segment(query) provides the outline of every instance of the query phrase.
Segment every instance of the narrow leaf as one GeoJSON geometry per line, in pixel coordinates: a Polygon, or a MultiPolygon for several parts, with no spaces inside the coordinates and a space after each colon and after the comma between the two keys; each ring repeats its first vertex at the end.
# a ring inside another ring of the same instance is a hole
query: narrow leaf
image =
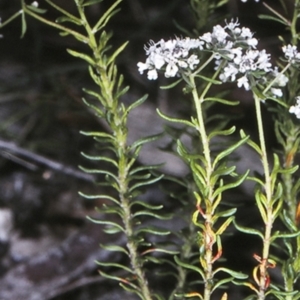
{"type": "Polygon", "coordinates": [[[128,43],[129,42],[126,42],[123,44],[112,54],[107,62],[107,66],[114,62],[115,61],[117,56],[124,50],[128,43]]]}
{"type": "Polygon", "coordinates": [[[163,229],[156,227],[152,226],[148,226],[146,227],[140,228],[136,230],[136,234],[144,232],[146,233],[150,233],[156,235],[169,235],[171,231],[163,229]]]}
{"type": "Polygon", "coordinates": [[[120,205],[119,201],[111,196],[107,195],[101,195],[103,194],[97,195],[88,195],[81,192],[79,192],[79,195],[85,198],[86,199],[106,199],[111,201],[118,205],[120,205]]]}
{"type": "Polygon", "coordinates": [[[264,205],[266,202],[265,196],[258,190],[255,194],[255,196],[256,202],[260,212],[262,218],[265,224],[266,224],[268,219],[267,218],[267,214],[266,209],[264,205]]]}
{"type": "Polygon", "coordinates": [[[21,30],[21,38],[23,38],[25,34],[27,29],[27,25],[24,11],[22,11],[21,18],[22,29],[21,30]]]}
{"type": "Polygon", "coordinates": [[[159,87],[161,88],[159,89],[170,89],[174,87],[179,84],[182,80],[182,78],[174,82],[169,85],[159,87]]]}
{"type": "Polygon", "coordinates": [[[219,272],[221,271],[227,273],[237,279],[244,279],[248,278],[248,275],[228,269],[229,268],[219,267],[221,268],[217,268],[213,273],[214,275],[219,272]]]}
{"type": "Polygon", "coordinates": [[[85,54],[69,49],[67,49],[67,52],[71,55],[75,57],[80,58],[86,61],[89,65],[94,66],[96,63],[93,58],[85,54]]]}
{"type": "Polygon", "coordinates": [[[97,220],[90,217],[87,217],[87,219],[96,224],[100,224],[114,227],[118,229],[119,231],[124,232],[125,232],[125,229],[120,225],[114,222],[106,220],[97,220]]]}
{"type": "Polygon", "coordinates": [[[85,6],[95,5],[94,4],[102,2],[104,0],[90,0],[82,4],[83,8],[85,6]]]}
{"type": "Polygon", "coordinates": [[[147,94],[145,95],[139,99],[135,101],[130,105],[127,107],[126,112],[126,113],[130,113],[129,112],[142,104],[147,100],[148,96],[147,94]]]}
{"type": "Polygon", "coordinates": [[[129,254],[127,250],[123,247],[116,245],[106,245],[100,244],[101,248],[103,248],[105,250],[113,252],[120,252],[125,253],[128,257],[129,255],[129,254]]]}
{"type": "Polygon", "coordinates": [[[163,133],[159,133],[161,134],[157,134],[149,136],[139,139],[133,143],[130,147],[132,149],[133,149],[139,146],[143,145],[147,143],[152,142],[159,139],[160,138],[165,134],[163,133]]]}
{"type": "MultiPolygon", "coordinates": [[[[261,156],[262,154],[262,152],[258,144],[257,144],[250,139],[248,137],[247,144],[250,146],[261,156]]],[[[246,137],[246,135],[243,130],[240,130],[240,134],[242,138],[246,137]]]]}
{"type": "Polygon", "coordinates": [[[148,209],[155,210],[159,210],[163,208],[163,205],[152,205],[143,201],[141,201],[137,200],[132,202],[131,201],[130,206],[139,205],[148,209]]]}
{"type": "Polygon", "coordinates": [[[66,22],[75,23],[77,25],[82,25],[81,20],[73,16],[72,17],[66,16],[60,16],[62,17],[58,17],[56,20],[57,23],[61,23],[66,22]]]}
{"type": "Polygon", "coordinates": [[[256,235],[262,238],[263,240],[264,238],[263,234],[259,231],[255,229],[242,226],[237,224],[235,220],[233,220],[233,222],[236,228],[240,231],[248,234],[255,235],[256,235]]]}
{"type": "Polygon", "coordinates": [[[117,167],[118,167],[118,165],[116,161],[108,157],[100,156],[94,156],[88,155],[83,152],[81,152],[81,155],[90,160],[103,161],[109,162],[110,163],[117,167]]]}
{"type": "Polygon", "coordinates": [[[214,285],[212,291],[214,291],[223,285],[229,282],[233,282],[231,281],[235,278],[233,277],[228,277],[230,278],[226,278],[219,281],[214,285]]]}
{"type": "Polygon", "coordinates": [[[47,11],[46,9],[42,9],[38,7],[31,5],[27,5],[27,8],[32,11],[38,14],[43,14],[47,12],[47,11]]]}
{"type": "Polygon", "coordinates": [[[213,137],[218,136],[223,136],[221,135],[226,136],[231,135],[235,130],[235,126],[234,126],[229,129],[225,130],[215,130],[210,133],[208,137],[210,141],[213,137]]]}
{"type": "MultiPolygon", "coordinates": [[[[106,278],[110,279],[115,280],[121,283],[124,283],[134,288],[133,292],[134,291],[135,293],[138,289],[138,287],[126,279],[125,279],[121,277],[114,276],[101,271],[99,271],[100,275],[106,278]]],[[[143,299],[142,296],[141,299],[143,299]]]]}
{"type": "Polygon", "coordinates": [[[201,275],[201,276],[204,281],[205,277],[204,272],[199,268],[193,265],[186,263],[182,262],[176,255],[174,258],[174,259],[176,263],[180,266],[184,267],[184,268],[192,270],[196,272],[201,275]]]}
{"type": "MultiPolygon", "coordinates": [[[[232,145],[228,148],[218,154],[215,159],[213,163],[213,169],[216,166],[219,161],[230,154],[243,144],[248,141],[249,137],[250,136],[246,136],[234,144],[232,145]]],[[[230,134],[234,131],[235,128],[234,127],[231,129],[232,130],[227,132],[230,134]]]]}
{"type": "Polygon", "coordinates": [[[219,228],[216,233],[216,235],[222,235],[223,233],[227,228],[232,221],[233,221],[234,217],[233,215],[232,217],[228,218],[219,228]]]}
{"type": "Polygon", "coordinates": [[[129,175],[132,175],[136,173],[149,171],[151,170],[155,170],[164,165],[164,163],[161,164],[151,165],[140,166],[131,170],[129,173],[129,175]]]}
{"type": "Polygon", "coordinates": [[[170,117],[164,114],[158,109],[156,110],[160,117],[167,121],[175,123],[180,123],[194,128],[195,127],[194,124],[186,120],[175,118],[170,117]]]}
{"type": "Polygon", "coordinates": [[[143,186],[152,184],[158,181],[164,177],[164,175],[163,174],[159,176],[146,181],[139,182],[135,184],[129,188],[129,192],[131,192],[140,187],[143,186]]]}
{"type": "Polygon", "coordinates": [[[244,181],[247,177],[249,172],[249,169],[244,175],[240,176],[239,177],[235,182],[226,184],[221,186],[216,189],[213,195],[214,199],[215,198],[220,194],[224,192],[226,190],[230,189],[235,188],[240,185],[240,184],[244,182],[244,181]]]}
{"type": "Polygon", "coordinates": [[[115,141],[115,137],[113,135],[103,132],[90,132],[80,131],[80,134],[87,136],[97,137],[101,137],[111,139],[113,141],[115,141]]]}
{"type": "Polygon", "coordinates": [[[219,85],[223,83],[222,82],[218,80],[212,79],[213,78],[203,76],[203,75],[198,74],[194,77],[197,77],[203,79],[203,80],[213,84],[219,85]]]}
{"type": "Polygon", "coordinates": [[[87,173],[94,173],[103,174],[108,176],[112,178],[117,182],[118,182],[118,179],[116,175],[111,172],[110,172],[106,170],[94,169],[90,169],[80,166],[80,169],[87,173]]]}
{"type": "Polygon", "coordinates": [[[114,9],[122,2],[122,0],[118,0],[113,3],[113,4],[101,17],[94,27],[93,27],[92,31],[95,33],[102,28],[115,13],[117,13],[117,10],[114,9]]]}
{"type": "Polygon", "coordinates": [[[140,216],[151,216],[157,219],[164,220],[168,220],[172,218],[173,214],[169,214],[159,215],[154,213],[150,211],[139,211],[135,213],[132,215],[132,219],[133,218],[140,216]]]}
{"type": "Polygon", "coordinates": [[[270,242],[272,242],[279,238],[291,238],[296,237],[300,235],[300,231],[296,231],[298,232],[290,233],[282,233],[278,232],[274,233],[270,239],[270,242]]]}
{"type": "Polygon", "coordinates": [[[238,105],[239,103],[239,101],[234,101],[222,99],[222,98],[209,97],[204,99],[206,100],[204,101],[212,101],[221,103],[226,105],[233,106],[238,105]]]}
{"type": "Polygon", "coordinates": [[[127,271],[129,273],[134,274],[134,271],[133,271],[129,268],[126,266],[116,263],[108,262],[104,262],[96,261],[96,265],[97,264],[101,266],[108,267],[114,267],[127,271]]]}
{"type": "Polygon", "coordinates": [[[145,251],[142,252],[142,255],[144,255],[148,253],[158,252],[174,255],[179,254],[180,252],[175,250],[171,250],[158,248],[153,248],[149,249],[145,251]]]}
{"type": "Polygon", "coordinates": [[[257,16],[261,19],[274,21],[282,24],[285,26],[289,26],[286,21],[276,17],[268,15],[261,14],[257,16]]]}

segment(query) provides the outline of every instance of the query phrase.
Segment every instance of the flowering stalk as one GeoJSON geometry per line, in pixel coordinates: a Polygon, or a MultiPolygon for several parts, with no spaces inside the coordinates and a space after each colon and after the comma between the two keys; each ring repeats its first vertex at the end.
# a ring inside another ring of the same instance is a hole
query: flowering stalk
{"type": "MultiPolygon", "coordinates": [[[[191,297],[195,295],[205,300],[211,299],[212,294],[216,287],[230,281],[234,278],[240,279],[245,278],[243,274],[238,273],[226,268],[213,268],[214,264],[222,255],[221,235],[233,220],[236,209],[232,209],[228,211],[221,211],[219,206],[222,201],[222,195],[224,191],[238,186],[246,178],[247,173],[241,176],[233,183],[225,183],[225,176],[235,176],[235,167],[228,167],[226,161],[228,157],[236,148],[245,143],[249,137],[245,136],[240,140],[215,156],[211,154],[211,145],[213,137],[222,135],[227,136],[235,132],[235,128],[212,130],[208,135],[204,113],[208,101],[221,103],[227,105],[234,105],[235,103],[216,97],[208,97],[207,94],[213,84],[222,83],[216,79],[219,75],[221,80],[235,79],[239,72],[238,68],[243,68],[241,72],[246,73],[249,59],[257,59],[256,64],[262,68],[269,68],[266,52],[251,52],[249,58],[243,58],[243,48],[255,47],[257,40],[253,38],[253,34],[246,28],[238,28],[239,23],[231,21],[224,27],[216,25],[211,33],[206,33],[197,39],[177,39],[166,41],[162,40],[156,43],[151,41],[146,51],[147,57],[145,63],[138,63],[140,74],[147,70],[148,79],[157,79],[159,71],[164,71],[165,77],[173,77],[178,76],[187,83],[185,90],[191,93],[196,111],[196,118],[192,116],[191,121],[171,118],[159,112],[160,116],[168,121],[182,123],[196,131],[202,150],[191,155],[181,141],[177,142],[179,155],[190,165],[195,185],[197,189],[194,193],[196,200],[196,210],[193,215],[192,220],[195,226],[201,229],[198,245],[200,254],[199,258],[201,267],[197,269],[204,282],[204,290],[203,295],[196,292],[187,293],[184,297],[191,297]],[[199,86],[195,79],[203,78],[201,74],[210,62],[215,62],[215,74],[209,78],[205,77],[206,84],[202,92],[198,92],[199,86]],[[216,273],[223,271],[233,277],[225,279],[217,285],[216,273]],[[226,217],[223,223],[218,229],[214,228],[221,217],[226,217]],[[229,61],[235,62],[229,66],[229,61]],[[211,54],[207,59],[207,53],[211,54]]],[[[249,86],[248,78],[244,75],[240,85],[249,86]]],[[[188,268],[193,268],[177,259],[176,262],[188,268]]]]}
{"type": "Polygon", "coordinates": [[[300,178],[295,172],[298,167],[295,163],[294,158],[299,151],[300,135],[299,124],[289,113],[294,114],[296,118],[300,118],[299,76],[300,54],[297,49],[298,39],[299,41],[298,22],[300,7],[300,0],[294,0],[294,8],[291,21],[288,16],[284,17],[278,12],[269,6],[265,5],[271,13],[277,15],[279,23],[283,23],[290,32],[290,44],[287,42],[282,48],[284,56],[282,59],[287,62],[285,69],[288,79],[287,88],[283,100],[285,105],[277,105],[274,111],[274,106],[271,111],[275,112],[274,118],[275,122],[275,131],[277,139],[282,148],[281,155],[284,172],[282,172],[281,177],[283,188],[283,194],[284,204],[280,215],[283,222],[290,234],[284,241],[286,248],[287,259],[279,261],[282,265],[281,273],[284,279],[284,290],[286,293],[285,300],[293,300],[297,299],[300,267],[299,251],[300,247],[299,228],[300,214],[298,197],[300,189],[300,178]]]}
{"type": "Polygon", "coordinates": [[[258,96],[254,94],[254,98],[259,137],[262,163],[263,165],[265,182],[264,183],[264,189],[265,197],[259,197],[258,201],[262,201],[261,202],[265,208],[264,218],[265,228],[263,243],[262,257],[258,259],[260,264],[259,265],[259,278],[258,282],[257,282],[259,286],[258,299],[261,300],[265,299],[265,294],[270,282],[269,276],[267,270],[269,266],[269,260],[270,242],[272,233],[272,229],[274,220],[272,189],[272,179],[270,174],[269,165],[267,157],[267,153],[264,135],[264,131],[262,121],[263,117],[261,111],[261,101],[258,96]]]}
{"type": "MultiPolygon", "coordinates": [[[[203,163],[205,168],[205,183],[207,186],[207,192],[202,196],[206,198],[205,203],[208,202],[212,204],[215,200],[213,195],[215,187],[211,184],[212,180],[212,174],[214,170],[212,164],[212,160],[210,152],[209,139],[206,132],[203,114],[203,108],[202,106],[206,93],[211,85],[211,83],[207,84],[205,91],[199,96],[198,93],[194,75],[190,75],[189,77],[192,90],[193,99],[196,110],[198,122],[196,128],[198,131],[202,146],[205,159],[203,163]]],[[[201,210],[200,205],[196,207],[205,220],[203,235],[203,245],[204,251],[203,256],[200,260],[205,273],[204,284],[204,300],[209,300],[211,297],[213,286],[214,276],[213,269],[213,265],[217,258],[218,257],[214,257],[213,250],[214,245],[216,242],[216,234],[213,227],[213,223],[214,212],[211,205],[205,206],[205,213],[201,210]]],[[[214,76],[215,77],[220,72],[216,72],[214,76]]],[[[219,251],[223,251],[220,248],[219,251]]]]}

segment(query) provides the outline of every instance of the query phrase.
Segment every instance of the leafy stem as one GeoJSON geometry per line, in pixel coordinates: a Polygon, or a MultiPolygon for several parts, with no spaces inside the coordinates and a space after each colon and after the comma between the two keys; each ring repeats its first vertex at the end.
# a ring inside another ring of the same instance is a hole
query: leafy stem
{"type": "Polygon", "coordinates": [[[213,265],[221,253],[221,247],[218,247],[218,254],[214,257],[213,251],[213,247],[217,240],[217,238],[213,228],[214,221],[213,220],[215,208],[213,204],[215,199],[214,191],[215,187],[212,179],[212,175],[214,170],[210,149],[210,141],[206,131],[203,110],[203,105],[206,95],[213,83],[213,81],[218,75],[222,65],[221,65],[212,77],[212,81],[208,82],[200,96],[198,92],[195,80],[195,73],[190,75],[189,76],[190,85],[192,86],[192,95],[195,107],[196,108],[197,120],[195,127],[199,134],[199,135],[203,149],[204,157],[204,171],[203,169],[204,179],[206,188],[205,191],[201,191],[205,204],[205,212],[203,212],[200,206],[200,195],[198,199],[197,209],[193,219],[196,220],[199,213],[205,220],[205,224],[203,227],[203,238],[200,247],[204,249],[199,251],[204,253],[200,256],[200,261],[204,270],[204,279],[205,283],[203,300],[209,300],[213,291],[214,283],[214,276],[213,265]]]}
{"type": "Polygon", "coordinates": [[[264,188],[265,196],[259,193],[257,201],[261,203],[264,208],[264,216],[265,230],[264,234],[263,243],[262,257],[258,259],[259,263],[259,278],[257,283],[259,286],[259,293],[258,291],[259,300],[265,299],[265,292],[269,285],[269,276],[267,271],[269,263],[270,240],[272,232],[272,228],[274,220],[272,198],[272,179],[270,173],[265,140],[265,136],[263,126],[263,119],[261,109],[261,102],[259,97],[254,93],[254,97],[256,113],[260,146],[260,151],[263,167],[265,180],[264,184],[264,188]]]}
{"type": "Polygon", "coordinates": [[[70,34],[73,36],[77,39],[85,43],[89,43],[89,39],[85,36],[69,28],[56,23],[44,18],[30,9],[23,0],[21,0],[22,7],[22,11],[27,14],[41,22],[45,24],[60,30],[65,33],[70,34]]]}

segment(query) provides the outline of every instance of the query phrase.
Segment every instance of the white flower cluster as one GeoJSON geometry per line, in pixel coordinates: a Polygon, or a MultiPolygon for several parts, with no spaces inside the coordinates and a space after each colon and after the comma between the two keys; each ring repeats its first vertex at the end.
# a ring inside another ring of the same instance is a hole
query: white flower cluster
{"type": "MultiPolygon", "coordinates": [[[[217,68],[222,64],[223,67],[220,74],[220,80],[224,82],[237,82],[238,87],[243,87],[248,91],[253,85],[260,84],[265,84],[276,78],[274,85],[270,90],[273,97],[282,97],[282,91],[278,87],[284,86],[288,79],[271,66],[270,59],[270,55],[264,50],[260,51],[255,49],[258,42],[249,28],[243,27],[239,27],[238,21],[231,21],[223,27],[219,25],[214,26],[212,32],[205,33],[197,39],[189,39],[191,38],[179,39],[179,38],[166,41],[160,40],[158,43],[150,42],[149,46],[145,48],[147,56],[146,63],[139,62],[138,67],[141,74],[147,70],[148,79],[157,79],[159,70],[165,70],[165,77],[174,77],[183,73],[187,74],[195,69],[199,64],[204,52],[209,52],[213,54],[217,68]]],[[[291,55],[289,51],[286,51],[286,55],[291,55]]]]}
{"type": "Polygon", "coordinates": [[[233,49],[238,45],[242,45],[247,47],[255,47],[258,41],[253,37],[253,33],[247,28],[238,28],[239,23],[232,21],[224,27],[216,25],[211,33],[206,33],[197,39],[186,38],[182,39],[178,38],[165,41],[163,39],[156,43],[151,41],[147,47],[145,47],[146,55],[148,56],[145,63],[139,62],[138,67],[141,74],[147,70],[148,79],[153,80],[157,79],[158,75],[157,71],[163,69],[166,77],[175,77],[181,71],[190,70],[194,70],[200,62],[200,50],[205,50],[215,53],[215,58],[225,57],[232,60],[235,54],[233,49]]]}
{"type": "Polygon", "coordinates": [[[270,62],[269,63],[270,55],[264,50],[260,51],[251,49],[244,53],[243,53],[242,49],[238,48],[233,52],[235,56],[232,60],[228,62],[222,73],[220,74],[220,78],[223,82],[230,81],[235,81],[238,74],[237,84],[239,88],[243,86],[246,90],[250,90],[249,74],[251,73],[263,71],[265,73],[270,72],[272,66],[270,62]]]}
{"type": "Polygon", "coordinates": [[[296,105],[290,107],[289,112],[295,114],[298,119],[300,119],[300,96],[297,96],[296,99],[296,105]]]}
{"type": "Polygon", "coordinates": [[[188,69],[193,70],[199,64],[200,60],[195,54],[191,54],[190,51],[196,49],[202,49],[203,42],[197,39],[192,39],[188,38],[182,39],[177,38],[172,40],[164,41],[163,39],[156,43],[155,44],[152,40],[149,44],[145,49],[148,56],[145,63],[139,62],[138,65],[139,71],[142,75],[145,70],[148,70],[148,80],[157,79],[158,75],[157,71],[165,67],[165,77],[175,77],[180,69],[188,69]]]}
{"type": "Polygon", "coordinates": [[[206,33],[198,38],[205,42],[205,48],[219,54],[221,56],[216,56],[216,58],[220,58],[222,56],[228,59],[232,59],[235,55],[235,50],[237,47],[250,48],[255,48],[258,43],[257,39],[253,38],[253,34],[249,28],[244,27],[240,28],[238,22],[232,22],[228,23],[223,27],[219,25],[214,26],[212,33],[206,33]]]}
{"type": "Polygon", "coordinates": [[[298,51],[296,46],[293,46],[289,44],[290,45],[284,46],[282,48],[283,52],[286,59],[290,62],[294,64],[300,63],[300,53],[298,51]]]}

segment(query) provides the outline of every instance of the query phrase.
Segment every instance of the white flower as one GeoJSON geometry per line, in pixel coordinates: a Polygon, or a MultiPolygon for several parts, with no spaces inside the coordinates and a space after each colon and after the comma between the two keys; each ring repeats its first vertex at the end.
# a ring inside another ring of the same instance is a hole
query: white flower
{"type": "Polygon", "coordinates": [[[252,47],[255,48],[257,45],[258,44],[258,40],[255,38],[250,38],[247,40],[247,44],[252,47]]]}
{"type": "Polygon", "coordinates": [[[236,74],[237,75],[239,71],[237,67],[233,64],[231,64],[233,63],[229,64],[224,68],[224,72],[220,75],[220,79],[225,82],[228,79],[233,82],[236,78],[236,74]]]}
{"type": "Polygon", "coordinates": [[[147,78],[150,80],[156,80],[158,78],[158,74],[156,70],[154,69],[150,70],[149,70],[147,74],[147,78]]]}
{"type": "Polygon", "coordinates": [[[237,27],[239,26],[238,20],[235,21],[235,23],[232,19],[229,24],[228,22],[227,24],[227,21],[225,21],[226,25],[225,28],[227,28],[232,31],[234,31],[236,28],[237,27]]]}
{"type": "Polygon", "coordinates": [[[284,87],[287,83],[289,79],[288,78],[288,77],[281,73],[279,73],[278,68],[279,67],[275,67],[272,72],[274,74],[272,74],[276,79],[274,83],[275,83],[280,87],[284,87]]]}
{"type": "Polygon", "coordinates": [[[281,89],[279,88],[272,88],[270,89],[274,96],[275,97],[282,97],[283,95],[283,93],[281,89]]]}
{"type": "Polygon", "coordinates": [[[149,65],[145,63],[140,62],[136,65],[138,66],[138,70],[140,74],[143,74],[144,71],[148,69],[149,65]]]}
{"type": "Polygon", "coordinates": [[[165,60],[163,56],[159,54],[154,53],[152,57],[151,55],[149,58],[149,63],[155,65],[153,66],[157,69],[161,69],[164,64],[165,64],[165,60]]]}
{"type": "Polygon", "coordinates": [[[290,107],[289,112],[295,114],[298,119],[300,119],[300,96],[297,96],[296,99],[296,105],[290,107]]]}
{"type": "Polygon", "coordinates": [[[290,60],[296,56],[298,52],[296,46],[293,46],[289,44],[290,45],[284,46],[283,45],[282,49],[286,58],[290,60]]]}
{"type": "Polygon", "coordinates": [[[267,54],[265,50],[263,50],[259,52],[259,54],[257,62],[257,68],[261,70],[264,70],[265,72],[269,72],[271,67],[272,67],[271,63],[269,62],[270,58],[270,54],[267,54]]]}
{"type": "Polygon", "coordinates": [[[175,77],[179,69],[175,63],[174,62],[170,62],[167,66],[166,68],[165,77],[175,77]]]}
{"type": "Polygon", "coordinates": [[[248,38],[252,38],[253,34],[250,30],[249,28],[245,27],[244,26],[241,30],[241,34],[239,34],[243,37],[248,38]]]}
{"type": "Polygon", "coordinates": [[[31,3],[31,7],[32,6],[37,8],[39,5],[37,1],[35,1],[31,3]]]}
{"type": "Polygon", "coordinates": [[[249,90],[250,89],[250,85],[247,77],[245,76],[242,77],[237,80],[237,86],[240,87],[244,86],[245,90],[249,90]]]}
{"type": "Polygon", "coordinates": [[[196,66],[197,65],[201,62],[200,61],[197,56],[193,54],[194,55],[192,55],[188,58],[187,63],[188,63],[191,70],[193,70],[196,66]]]}
{"type": "Polygon", "coordinates": [[[217,25],[213,27],[213,31],[212,36],[219,42],[224,42],[226,38],[228,35],[228,34],[222,26],[218,25],[217,25]]]}
{"type": "Polygon", "coordinates": [[[211,43],[212,41],[212,34],[210,33],[206,33],[204,34],[200,37],[200,38],[206,42],[207,43],[211,43]]]}

